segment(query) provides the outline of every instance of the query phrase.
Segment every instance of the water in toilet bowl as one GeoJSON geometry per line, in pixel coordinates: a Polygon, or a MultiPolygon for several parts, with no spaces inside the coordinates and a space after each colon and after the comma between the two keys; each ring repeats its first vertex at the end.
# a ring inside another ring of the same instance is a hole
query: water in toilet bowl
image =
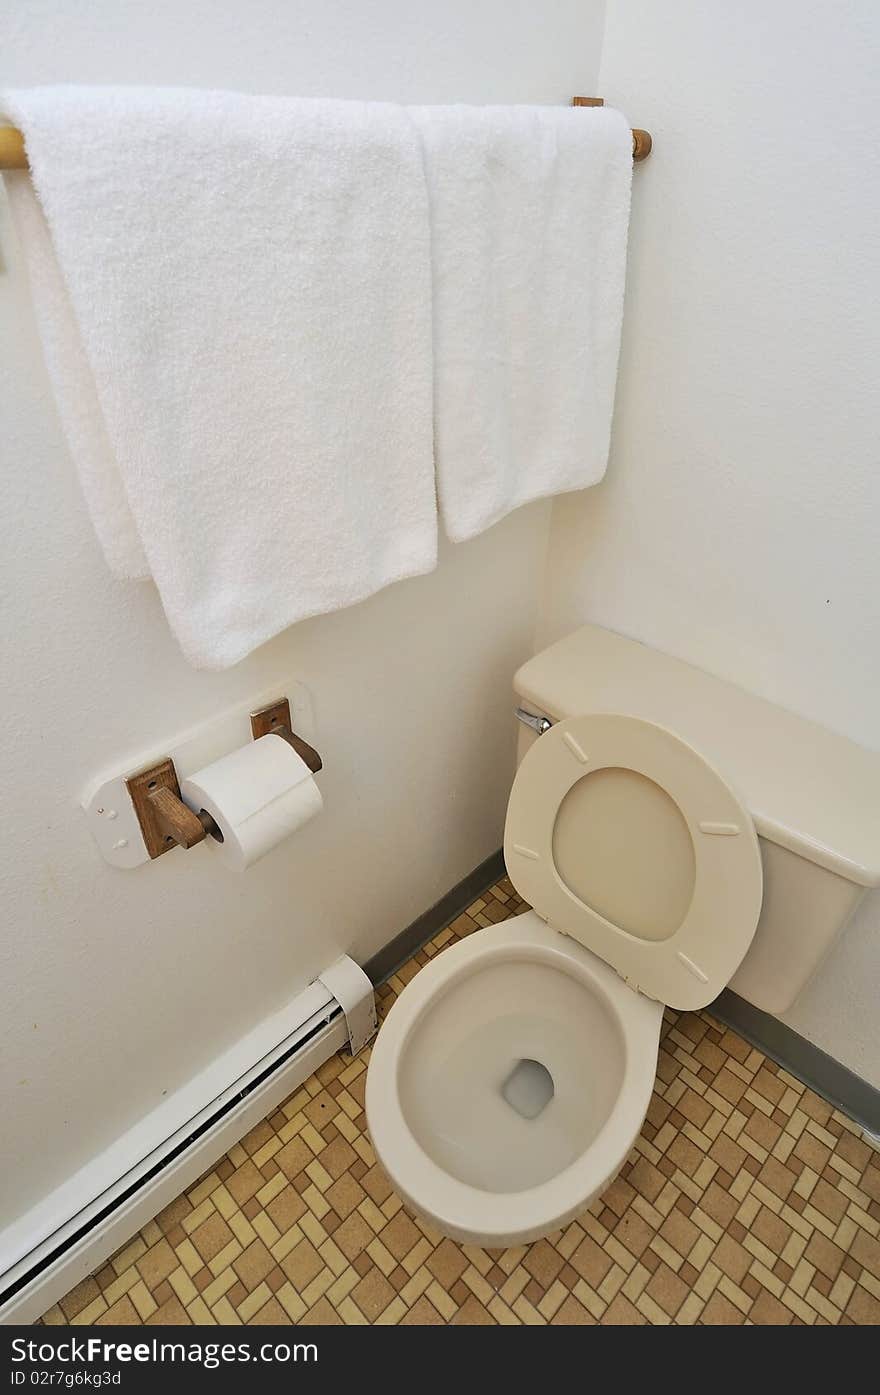
{"type": "Polygon", "coordinates": [[[493,1192],[515,1192],[535,1187],[555,1176],[585,1151],[607,1120],[620,1090],[624,1064],[620,1030],[599,996],[586,990],[577,980],[545,964],[524,957],[483,969],[455,981],[415,1025],[400,1064],[399,1095],[408,1127],[430,1159],[460,1181],[493,1192]]]}

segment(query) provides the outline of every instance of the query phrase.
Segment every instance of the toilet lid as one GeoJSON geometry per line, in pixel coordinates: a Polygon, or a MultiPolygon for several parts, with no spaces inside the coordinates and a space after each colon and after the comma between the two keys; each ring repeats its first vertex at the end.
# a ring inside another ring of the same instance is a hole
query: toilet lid
{"type": "Polygon", "coordinates": [[[670,731],[639,718],[616,714],[591,714],[560,721],[537,740],[519,765],[509,801],[503,846],[508,873],[518,892],[552,925],[600,956],[635,988],[672,1007],[693,1010],[713,1000],[727,984],[750,946],[761,910],[763,889],[761,857],[752,818],[722,777],[698,753],[670,731]]]}

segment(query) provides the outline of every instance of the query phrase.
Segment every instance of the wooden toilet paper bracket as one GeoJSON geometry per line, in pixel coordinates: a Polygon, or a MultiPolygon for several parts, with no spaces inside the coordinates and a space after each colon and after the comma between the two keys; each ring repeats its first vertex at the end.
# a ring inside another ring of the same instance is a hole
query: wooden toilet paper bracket
{"type": "Polygon", "coordinates": [[[125,783],[137,816],[144,842],[150,858],[154,859],[178,846],[188,849],[203,841],[208,834],[222,842],[222,834],[213,818],[206,811],[194,812],[181,800],[179,783],[173,759],[168,758],[126,779],[125,783]]]}
{"type": "Polygon", "coordinates": [[[313,774],[319,772],[323,765],[322,758],[316,750],[293,732],[289,700],[285,697],[251,714],[250,718],[252,734],[255,740],[269,734],[279,735],[291,745],[313,774]]]}
{"type": "MultiPolygon", "coordinates": [[[[204,810],[197,813],[183,802],[174,760],[166,758],[125,779],[125,784],[137,817],[144,843],[150,859],[155,859],[175,847],[192,848],[209,836],[219,842],[223,842],[223,834],[212,816],[204,810]]],[[[321,771],[323,763],[319,753],[292,730],[289,699],[285,697],[251,714],[250,723],[254,741],[268,734],[278,735],[291,745],[312,773],[321,771]]]]}

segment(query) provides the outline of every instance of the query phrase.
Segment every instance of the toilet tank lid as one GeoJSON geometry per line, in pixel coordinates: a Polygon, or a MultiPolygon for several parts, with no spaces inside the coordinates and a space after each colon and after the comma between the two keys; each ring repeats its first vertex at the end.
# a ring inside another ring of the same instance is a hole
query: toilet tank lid
{"type": "Polygon", "coordinates": [[[641,643],[590,624],[526,661],[515,676],[514,689],[524,703],[556,720],[590,712],[627,713],[665,726],[698,750],[730,782],[750,810],[759,835],[861,886],[880,887],[880,755],[729,683],[641,643]]]}

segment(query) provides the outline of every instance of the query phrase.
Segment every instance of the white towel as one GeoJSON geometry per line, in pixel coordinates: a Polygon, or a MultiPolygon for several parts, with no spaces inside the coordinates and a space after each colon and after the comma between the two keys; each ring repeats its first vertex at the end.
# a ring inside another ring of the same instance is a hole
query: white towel
{"type": "Polygon", "coordinates": [[[405,110],[390,104],[263,98],[203,91],[52,87],[6,92],[2,109],[24,131],[34,184],[48,223],[48,237],[26,179],[12,180],[50,374],[93,520],[109,564],[119,575],[153,575],[172,628],[188,658],[199,667],[225,668],[295,621],[361,600],[394,580],[429,571],[436,563],[436,514],[432,460],[430,258],[426,192],[418,136],[405,110]]]}
{"type": "Polygon", "coordinates": [[[620,339],[632,168],[631,131],[622,114],[608,108],[450,106],[412,109],[423,140],[431,211],[434,296],[435,448],[439,497],[446,531],[453,541],[467,540],[529,500],[595,484],[606,469],[620,339]]]}

